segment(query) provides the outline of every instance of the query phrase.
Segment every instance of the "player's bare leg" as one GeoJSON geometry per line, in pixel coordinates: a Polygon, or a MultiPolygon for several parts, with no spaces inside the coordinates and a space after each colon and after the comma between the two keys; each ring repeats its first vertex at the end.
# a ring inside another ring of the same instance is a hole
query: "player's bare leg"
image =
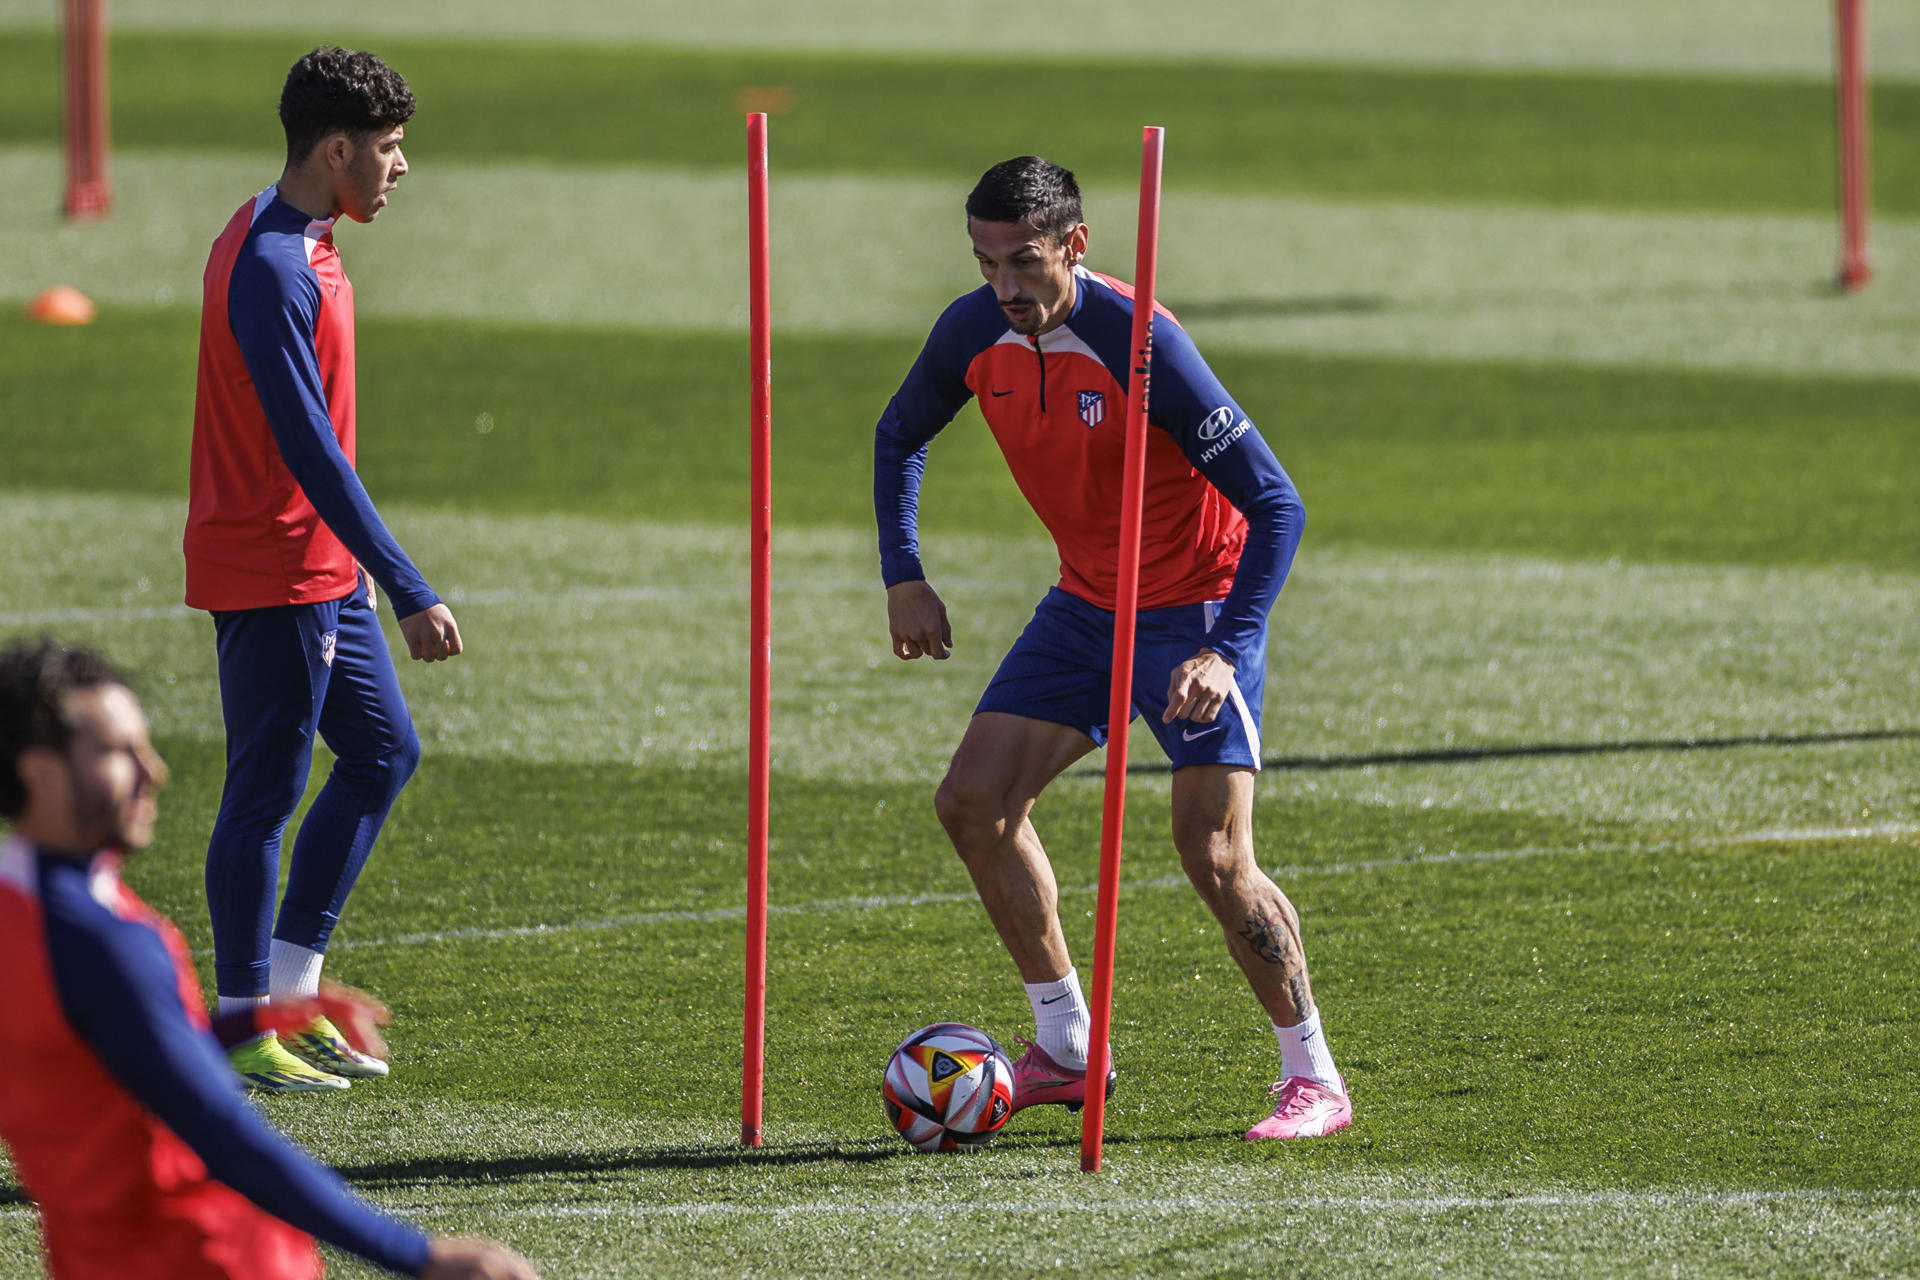
{"type": "Polygon", "coordinates": [[[1072,966],[1057,913],[1057,887],[1046,852],[1028,818],[1033,805],[1046,786],[1065,769],[1095,748],[1087,736],[1067,726],[989,711],[973,717],[935,797],[936,812],[972,878],[988,915],[1026,983],[1050,982],[1064,978],[1072,966]]]}
{"type": "Polygon", "coordinates": [[[1184,871],[1226,934],[1228,948],[1275,1025],[1285,1028],[1302,1022],[1315,1010],[1296,911],[1285,895],[1257,865],[1252,830],[1254,775],[1250,769],[1224,765],[1200,765],[1180,769],[1173,774],[1172,800],[1173,837],[1184,871]]]}
{"type": "Polygon", "coordinates": [[[1248,1138],[1317,1136],[1345,1126],[1351,1120],[1351,1106],[1320,1027],[1319,1012],[1313,1000],[1297,912],[1281,890],[1257,866],[1252,835],[1254,772],[1244,767],[1205,764],[1175,771],[1172,792],[1173,835],[1185,872],[1223,929],[1230,951],[1271,1020],[1282,1051],[1283,1079],[1271,1089],[1276,1101],[1273,1115],[1249,1132],[1248,1138]]]}
{"type": "MultiPolygon", "coordinates": [[[[1095,748],[1091,738],[1067,726],[991,711],[974,716],[936,796],[936,810],[974,882],[984,907],[1022,976],[1035,1020],[1035,1036],[1014,1066],[1015,1109],[1055,1102],[1075,1111],[1084,1103],[1090,1015],[1058,919],[1056,882],[1047,856],[1028,815],[1042,790],[1067,767],[1095,748]]],[[[1105,1087],[1110,1095],[1116,1077],[1110,1067],[1105,1087]]]]}

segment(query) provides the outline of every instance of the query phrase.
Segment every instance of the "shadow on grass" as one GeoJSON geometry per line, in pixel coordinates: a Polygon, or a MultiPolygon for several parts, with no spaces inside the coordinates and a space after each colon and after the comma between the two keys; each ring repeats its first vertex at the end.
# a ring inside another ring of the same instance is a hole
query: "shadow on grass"
{"type": "MultiPolygon", "coordinates": [[[[1920,740],[1920,727],[1807,734],[1762,734],[1709,738],[1647,739],[1583,743],[1496,744],[1341,755],[1276,757],[1262,759],[1263,770],[1282,772],[1316,772],[1384,766],[1473,763],[1492,760],[1725,750],[1743,748],[1784,748],[1889,741],[1920,740]]],[[[1167,771],[1165,763],[1128,764],[1128,774],[1158,774],[1167,771]]],[[[1098,769],[1086,769],[1081,772],[1098,773],[1098,769]]]]}
{"type": "MultiPolygon", "coordinates": [[[[858,1166],[921,1158],[925,1155],[897,1142],[854,1141],[772,1144],[756,1149],[721,1144],[474,1158],[443,1156],[336,1166],[339,1172],[355,1184],[390,1187],[449,1183],[482,1183],[623,1172],[805,1166],[835,1164],[858,1166]]],[[[1108,1131],[1106,1150],[1129,1146],[1237,1140],[1243,1136],[1238,1129],[1199,1133],[1194,1132],[1108,1131]]],[[[1078,1149],[1082,1143],[1077,1130],[1070,1134],[1031,1133],[1002,1136],[994,1146],[1012,1150],[1078,1149]]]]}
{"type": "Polygon", "coordinates": [[[1173,305],[1176,314],[1184,319],[1228,319],[1304,317],[1345,314],[1371,314],[1385,311],[1391,305],[1387,296],[1370,294],[1332,294],[1328,295],[1301,295],[1266,298],[1226,298],[1197,300],[1173,305]]]}
{"type": "Polygon", "coordinates": [[[1167,304],[1184,320],[1242,320],[1307,318],[1343,315],[1372,315],[1391,311],[1403,312],[1457,311],[1464,306],[1539,306],[1545,304],[1603,306],[1743,300],[1791,301],[1845,296],[1828,276],[1809,281],[1745,280],[1654,282],[1592,288],[1546,289],[1535,287],[1475,291],[1450,289],[1445,297],[1414,296],[1397,298],[1385,293],[1307,294],[1266,297],[1205,298],[1167,304]]]}
{"type": "Polygon", "coordinates": [[[0,1207],[22,1206],[31,1203],[21,1188],[16,1185],[0,1183],[0,1207]]]}

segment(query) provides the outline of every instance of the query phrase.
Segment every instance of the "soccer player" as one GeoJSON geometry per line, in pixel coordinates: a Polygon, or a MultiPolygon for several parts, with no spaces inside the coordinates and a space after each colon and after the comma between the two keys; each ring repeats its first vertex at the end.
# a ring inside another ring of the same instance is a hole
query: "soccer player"
{"type": "MultiPolygon", "coordinates": [[[[1073,174],[1032,155],[991,167],[965,201],[973,254],[986,283],[947,307],[876,428],[875,498],[893,652],[900,659],[947,658],[953,641],[945,607],[923,571],[917,536],[917,498],[930,440],[974,397],[1025,496],[1056,541],[1062,573],[986,688],[935,797],[936,809],[1028,991],[1037,1031],[1015,1068],[1015,1109],[1045,1103],[1084,1104],[1091,1018],[1060,927],[1053,870],[1028,815],[1048,783],[1107,739],[1132,305],[1130,286],[1082,266],[1089,239],[1073,174]]],[[[1228,946],[1272,1022],[1283,1059],[1271,1115],[1248,1132],[1248,1139],[1318,1136],[1351,1123],[1351,1105],[1321,1029],[1293,905],[1256,864],[1252,830],[1268,616],[1297,550],[1304,511],[1289,477],[1170,314],[1159,312],[1154,326],[1139,607],[1131,696],[1172,763],[1172,834],[1185,872],[1223,929],[1228,946]]]]}
{"type": "MultiPolygon", "coordinates": [[[[213,614],[227,752],[226,784],[209,844],[206,872],[221,1012],[316,994],[329,938],[392,806],[419,761],[419,745],[378,618],[374,581],[384,588],[412,658],[433,663],[463,651],[455,619],[389,532],[356,475],[353,295],[332,236],[337,217],[371,223],[408,167],[400,146],[416,101],[402,78],[372,54],[321,47],[297,61],[285,81],[279,107],[288,158],[279,181],[243,204],[215,241],[205,273],[185,552],[187,604],[213,614]],[[305,792],[316,730],[337,761],[299,830],[276,925],[273,910],[283,830],[305,792]]],[[[388,1064],[357,1051],[325,1017],[280,1039],[266,1034],[234,1049],[233,1066],[256,1088],[275,1092],[347,1088],[351,1077],[384,1076],[388,1064]]]]}
{"type": "Polygon", "coordinates": [[[315,1237],[397,1273],[441,1280],[536,1280],[528,1263],[492,1242],[429,1237],[360,1201],[336,1175],[272,1130],[246,1102],[212,1032],[186,945],[173,925],[138,899],[120,878],[121,861],[149,845],[157,813],[155,792],[167,775],[137,701],[117,672],[100,656],[39,640],[0,648],[0,812],[12,829],[0,847],[0,1130],[26,1190],[40,1208],[46,1258],[53,1280],[308,1280],[322,1273],[315,1237]]]}

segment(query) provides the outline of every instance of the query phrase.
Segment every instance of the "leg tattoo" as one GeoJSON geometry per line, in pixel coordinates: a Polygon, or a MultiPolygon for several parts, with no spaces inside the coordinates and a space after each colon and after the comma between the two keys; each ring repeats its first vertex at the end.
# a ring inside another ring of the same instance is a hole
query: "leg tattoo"
{"type": "Polygon", "coordinates": [[[1287,965],[1291,943],[1283,924],[1278,920],[1257,909],[1249,915],[1238,934],[1259,957],[1271,965],[1287,965]]]}

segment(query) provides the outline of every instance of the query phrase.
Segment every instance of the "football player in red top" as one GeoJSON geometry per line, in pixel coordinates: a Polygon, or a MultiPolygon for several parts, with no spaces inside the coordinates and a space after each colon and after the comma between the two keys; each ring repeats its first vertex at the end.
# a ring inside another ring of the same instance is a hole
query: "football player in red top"
{"type": "MultiPolygon", "coordinates": [[[[396,798],[419,762],[419,745],[376,614],[375,582],[385,590],[412,658],[433,663],[462,652],[456,621],[388,530],[356,474],[353,294],[333,239],[336,218],[372,222],[408,168],[400,145],[415,102],[403,79],[372,54],[322,47],[298,60],[286,78],[279,109],[289,152],[280,180],[244,203],[215,240],[205,274],[185,551],[187,604],[213,614],[227,743],[227,777],[207,856],[207,889],[214,930],[216,984],[223,1011],[241,1010],[267,998],[311,998],[339,915],[396,798]],[[335,752],[336,764],[298,832],[277,924],[273,911],[283,829],[305,793],[315,733],[335,752]]],[[[386,1075],[386,1063],[359,1052],[323,1017],[278,1039],[269,1033],[234,1049],[233,1064],[254,1087],[274,1091],[343,1089],[351,1078],[386,1075]]]]}
{"type": "MultiPolygon", "coordinates": [[[[398,1274],[441,1280],[537,1280],[530,1265],[499,1245],[427,1236],[363,1202],[333,1173],[277,1133],[247,1104],[215,1038],[184,941],[171,923],[143,903],[120,879],[121,862],[150,843],[157,814],[156,791],[167,776],[138,703],[117,672],[100,656],[39,640],[0,648],[0,812],[12,829],[0,845],[0,1130],[25,1190],[39,1208],[47,1266],[54,1280],[310,1280],[323,1274],[315,1237],[398,1274]]],[[[243,1036],[254,1010],[221,1021],[225,1037],[243,1036]]]]}
{"type": "MultiPolygon", "coordinates": [[[[943,602],[927,581],[917,546],[917,499],[930,439],[975,398],[1019,486],[1057,545],[1062,574],[989,683],[936,794],[936,808],[1028,990],[1037,1032],[1016,1068],[1016,1109],[1041,1103],[1083,1104],[1090,1018],[1058,919],[1056,881],[1028,813],[1051,780],[1108,738],[1108,716],[1133,298],[1130,286],[1082,265],[1090,240],[1073,174],[1031,155],[990,168],[965,202],[972,252],[986,283],[948,306],[876,429],[875,497],[893,651],[900,659],[949,656],[952,637],[943,602]]],[[[1271,1020],[1283,1055],[1273,1112],[1248,1138],[1317,1136],[1350,1123],[1351,1103],[1320,1028],[1294,907],[1256,863],[1252,826],[1268,619],[1302,534],[1303,508],[1287,473],[1171,315],[1159,310],[1155,318],[1132,707],[1146,719],[1172,763],[1172,830],[1183,868],[1225,932],[1227,945],[1271,1020]]]]}

